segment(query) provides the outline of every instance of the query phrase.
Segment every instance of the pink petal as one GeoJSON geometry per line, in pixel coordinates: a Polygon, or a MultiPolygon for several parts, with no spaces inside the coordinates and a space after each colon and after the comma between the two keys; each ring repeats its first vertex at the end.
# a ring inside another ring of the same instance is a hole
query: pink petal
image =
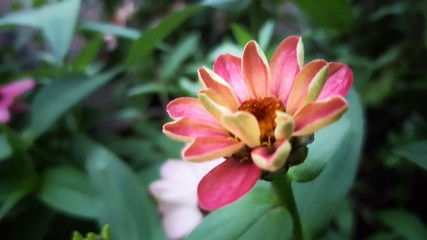
{"type": "Polygon", "coordinates": [[[251,190],[261,175],[261,170],[250,161],[242,161],[237,158],[227,158],[226,160],[208,173],[201,181],[198,186],[198,194],[200,207],[206,210],[211,211],[233,202],[240,198],[251,190]]]}
{"type": "Polygon", "coordinates": [[[273,95],[282,100],[282,102],[286,103],[291,89],[293,85],[295,77],[300,71],[303,65],[303,56],[304,56],[301,38],[296,36],[290,36],[282,41],[276,50],[274,54],[270,63],[271,73],[272,88],[271,90],[273,95]]]}
{"type": "Polygon", "coordinates": [[[299,73],[296,77],[295,81],[290,93],[286,107],[286,111],[292,115],[294,114],[305,105],[306,101],[309,96],[310,90],[312,83],[318,81],[318,79],[324,79],[323,73],[325,73],[328,63],[322,60],[314,60],[306,65],[299,73]]]}
{"type": "Polygon", "coordinates": [[[289,155],[291,151],[291,144],[286,140],[281,140],[274,143],[274,151],[272,152],[266,147],[258,147],[251,151],[251,156],[255,164],[260,168],[267,171],[274,172],[280,169],[286,162],[289,155]]]}
{"type": "Polygon", "coordinates": [[[203,219],[203,215],[201,211],[196,207],[190,207],[180,206],[169,210],[163,214],[163,220],[162,220],[165,231],[168,238],[173,240],[184,239],[203,219]]]}
{"type": "Polygon", "coordinates": [[[184,97],[178,98],[170,102],[167,106],[167,111],[171,117],[176,120],[180,118],[185,117],[196,119],[213,123],[217,123],[217,122],[206,109],[205,109],[197,98],[184,97]]]}
{"type": "Polygon", "coordinates": [[[216,60],[213,66],[213,71],[225,80],[231,87],[234,91],[240,102],[241,103],[249,99],[249,96],[247,87],[242,74],[241,58],[230,54],[225,54],[219,56],[216,60]]]}
{"type": "Polygon", "coordinates": [[[292,136],[302,136],[311,134],[320,129],[336,121],[347,111],[348,105],[344,98],[338,96],[319,102],[315,102],[308,104],[300,111],[294,116],[295,126],[295,131],[292,136]]]}
{"type": "Polygon", "coordinates": [[[334,96],[340,96],[344,97],[348,92],[352,84],[353,80],[353,73],[351,69],[346,65],[341,63],[337,63],[333,62],[334,63],[329,63],[329,76],[318,99],[318,100],[322,100],[334,96]]]}
{"type": "Polygon", "coordinates": [[[222,137],[227,138],[228,136],[227,132],[221,128],[218,124],[216,125],[212,123],[196,119],[186,118],[182,118],[182,119],[172,122],[164,124],[163,128],[163,132],[169,137],[176,140],[181,141],[190,141],[195,138],[202,137],[222,137]]]}
{"type": "Polygon", "coordinates": [[[244,79],[245,81],[251,98],[263,98],[270,95],[270,72],[268,63],[265,56],[263,52],[260,48],[255,41],[250,41],[245,47],[243,54],[242,66],[244,79]]]}
{"type": "Polygon", "coordinates": [[[199,78],[205,86],[207,88],[212,90],[217,95],[216,99],[220,100],[218,103],[224,106],[233,111],[237,109],[240,105],[236,95],[229,85],[222,78],[212,71],[204,67],[198,69],[199,78]]]}
{"type": "Polygon", "coordinates": [[[0,95],[2,95],[2,98],[15,98],[32,89],[35,85],[35,81],[32,79],[25,79],[17,81],[10,83],[9,83],[3,86],[0,86],[0,95]]]}
{"type": "Polygon", "coordinates": [[[162,164],[160,171],[161,178],[172,181],[196,182],[196,186],[201,178],[208,172],[223,161],[223,159],[218,159],[210,161],[204,162],[191,162],[179,159],[169,159],[162,164]]]}
{"type": "Polygon", "coordinates": [[[197,138],[191,143],[183,150],[183,158],[192,161],[198,162],[216,159],[218,158],[230,156],[240,150],[244,147],[244,142],[238,142],[235,140],[228,137],[219,137],[215,136],[212,137],[197,138]]]}
{"type": "Polygon", "coordinates": [[[10,113],[8,109],[6,108],[0,107],[0,123],[6,123],[10,121],[10,113]]]}
{"type": "MultiPolygon", "coordinates": [[[[197,206],[197,198],[196,189],[199,181],[200,180],[196,179],[192,181],[187,181],[182,179],[172,180],[162,179],[154,182],[149,185],[150,192],[154,195],[157,200],[163,203],[170,204],[180,205],[185,206],[197,206]]],[[[179,168],[174,171],[179,171],[179,168]]],[[[191,173],[187,176],[192,176],[191,173]]],[[[185,176],[183,174],[181,177],[185,176]]]]}

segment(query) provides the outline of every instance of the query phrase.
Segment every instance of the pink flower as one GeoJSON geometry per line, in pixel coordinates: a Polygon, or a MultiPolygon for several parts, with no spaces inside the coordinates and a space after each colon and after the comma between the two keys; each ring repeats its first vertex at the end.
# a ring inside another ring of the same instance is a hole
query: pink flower
{"type": "Polygon", "coordinates": [[[220,159],[211,161],[202,163],[193,163],[181,160],[169,160],[164,163],[161,168],[161,179],[151,183],[149,187],[150,191],[157,200],[159,204],[159,209],[163,216],[162,221],[168,238],[173,239],[181,239],[187,236],[202,220],[204,216],[198,206],[197,191],[197,186],[204,175],[224,160],[220,159]]]}
{"type": "Polygon", "coordinates": [[[26,79],[14,82],[1,86],[0,87],[0,123],[6,123],[10,121],[10,110],[11,108],[15,103],[16,98],[28,91],[32,89],[35,85],[35,83],[33,79],[26,79]]]}
{"type": "Polygon", "coordinates": [[[263,172],[276,172],[286,167],[287,160],[295,143],[318,130],[338,120],[347,110],[348,104],[344,98],[352,83],[353,75],[351,70],[347,65],[340,63],[329,63],[323,60],[314,60],[303,66],[303,46],[301,38],[292,35],[280,43],[269,64],[264,54],[255,41],[251,41],[245,46],[242,58],[228,54],[221,55],[216,59],[212,71],[204,67],[199,68],[199,78],[204,87],[199,93],[197,98],[184,97],[173,100],[167,107],[167,111],[174,121],[164,125],[163,132],[171,138],[188,143],[183,152],[183,158],[192,161],[206,161],[222,157],[227,159],[211,171],[202,179],[198,187],[199,205],[206,210],[214,210],[238,199],[251,190],[263,172]]]}

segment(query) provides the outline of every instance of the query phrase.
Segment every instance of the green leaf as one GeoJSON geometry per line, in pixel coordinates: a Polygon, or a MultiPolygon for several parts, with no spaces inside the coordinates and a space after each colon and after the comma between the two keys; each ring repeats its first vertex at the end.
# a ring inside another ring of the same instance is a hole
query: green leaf
{"type": "Polygon", "coordinates": [[[399,147],[392,152],[397,155],[403,157],[407,159],[421,167],[426,170],[427,170],[427,140],[423,140],[423,141],[412,142],[412,143],[399,147]]]}
{"type": "Polygon", "coordinates": [[[254,39],[248,31],[242,26],[238,24],[232,24],[231,27],[233,34],[240,46],[245,46],[249,41],[254,39]]]}
{"type": "Polygon", "coordinates": [[[13,172],[14,177],[18,177],[22,183],[28,181],[31,189],[35,183],[32,182],[36,180],[36,174],[33,157],[28,153],[27,149],[30,144],[28,140],[24,138],[21,134],[8,127],[7,125],[0,125],[0,127],[3,131],[13,151],[11,158],[11,162],[14,168],[14,174],[13,172]]]}
{"type": "Polygon", "coordinates": [[[394,232],[398,234],[405,239],[418,240],[422,240],[427,239],[427,228],[418,217],[410,213],[403,210],[397,210],[393,209],[391,210],[387,210],[381,211],[378,215],[379,220],[384,224],[391,228],[394,232]]]}
{"type": "Polygon", "coordinates": [[[49,206],[64,213],[86,218],[96,218],[98,214],[99,203],[94,194],[94,189],[91,184],[87,175],[83,172],[75,168],[66,166],[62,166],[60,167],[55,167],[47,169],[43,174],[40,190],[38,191],[37,196],[40,200],[49,206]]]}
{"type": "Polygon", "coordinates": [[[252,191],[236,202],[230,205],[210,213],[194,231],[190,235],[186,240],[210,239],[214,240],[219,239],[223,240],[246,239],[290,239],[292,232],[292,220],[290,214],[285,208],[277,206],[275,197],[267,188],[259,187],[255,187],[252,191]]]}
{"type": "Polygon", "coordinates": [[[104,225],[104,227],[102,229],[100,234],[96,234],[92,232],[88,233],[85,238],[78,232],[76,231],[74,231],[72,236],[72,240],[111,240],[110,236],[110,232],[109,225],[104,225]]]}
{"type": "Polygon", "coordinates": [[[192,6],[180,11],[175,12],[171,14],[166,17],[156,26],[144,32],[140,38],[135,42],[132,45],[129,51],[128,57],[125,61],[125,67],[131,67],[140,64],[146,59],[161,41],[183,22],[191,16],[201,11],[203,8],[199,6],[192,6]]]}
{"type": "Polygon", "coordinates": [[[273,36],[274,30],[274,21],[270,20],[272,21],[267,21],[261,28],[259,32],[258,39],[261,49],[268,49],[268,47],[273,36]]]}
{"type": "Polygon", "coordinates": [[[103,44],[103,39],[100,37],[95,37],[94,39],[89,42],[88,43],[81,51],[79,55],[75,58],[73,64],[75,68],[79,71],[84,70],[89,64],[93,63],[93,62],[98,54],[103,44]]]}
{"type": "Polygon", "coordinates": [[[44,133],[67,111],[76,104],[81,101],[93,92],[102,86],[110,80],[118,73],[118,70],[111,70],[111,71],[101,74],[93,76],[75,75],[67,75],[56,80],[41,89],[37,94],[32,105],[31,112],[31,120],[29,126],[25,132],[25,136],[31,139],[35,139],[44,133]]]}
{"type": "Polygon", "coordinates": [[[147,187],[143,185],[137,175],[120,159],[106,148],[86,138],[81,138],[77,141],[85,148],[84,152],[86,156],[86,165],[90,178],[91,182],[95,188],[95,193],[100,200],[99,219],[101,225],[109,224],[111,232],[111,239],[119,240],[138,239],[153,239],[154,234],[158,234],[154,230],[160,224],[155,206],[153,205],[147,192],[147,187]]]}
{"type": "Polygon", "coordinates": [[[0,129],[6,134],[4,135],[3,135],[5,143],[9,145],[5,148],[9,147],[12,152],[22,151],[25,151],[29,145],[27,141],[22,137],[22,135],[11,128],[7,125],[0,125],[0,129]]]}
{"type": "Polygon", "coordinates": [[[293,0],[294,3],[306,14],[314,21],[320,26],[335,29],[341,31],[347,31],[350,27],[352,20],[352,9],[350,4],[348,0],[293,0]]]}
{"type": "Polygon", "coordinates": [[[0,163],[3,159],[4,160],[11,156],[12,152],[12,148],[11,148],[7,139],[5,135],[4,134],[0,134],[0,163]]]}
{"type": "Polygon", "coordinates": [[[33,27],[41,30],[46,40],[50,45],[54,53],[57,62],[62,64],[62,61],[69,48],[74,31],[78,15],[80,0],[67,0],[36,9],[26,10],[9,14],[0,19],[0,26],[9,25],[21,25],[33,27]]]}
{"type": "Polygon", "coordinates": [[[83,236],[78,232],[74,231],[76,232],[74,232],[73,231],[72,240],[84,240],[83,236]]]}
{"type": "Polygon", "coordinates": [[[320,174],[328,162],[336,156],[337,152],[341,147],[344,142],[344,138],[348,137],[350,133],[350,120],[347,118],[343,118],[335,123],[315,133],[315,138],[314,142],[308,145],[309,151],[307,158],[304,163],[290,168],[287,174],[294,180],[300,182],[304,182],[311,181],[320,174]]]}
{"type": "Polygon", "coordinates": [[[177,75],[175,74],[181,66],[184,61],[195,52],[198,48],[200,36],[194,33],[188,35],[177,44],[172,52],[168,54],[162,67],[160,70],[160,77],[163,79],[169,79],[177,75]]]}
{"type": "Polygon", "coordinates": [[[22,199],[29,193],[30,193],[32,189],[24,186],[20,186],[16,188],[9,193],[6,198],[2,203],[1,207],[0,208],[0,220],[4,217],[5,217],[8,212],[22,199]]]}
{"type": "Polygon", "coordinates": [[[105,35],[112,35],[125,38],[127,39],[136,40],[140,37],[141,33],[138,30],[127,27],[112,24],[97,22],[85,22],[80,25],[80,30],[88,31],[92,31],[104,34],[105,35]]]}
{"type": "MultiPolygon", "coordinates": [[[[336,206],[340,204],[346,197],[354,181],[360,156],[364,133],[364,122],[363,113],[359,98],[355,91],[351,90],[347,97],[349,104],[349,109],[341,121],[350,121],[349,129],[342,141],[339,148],[318,177],[311,182],[301,183],[293,182],[293,187],[298,208],[303,226],[308,233],[314,238],[328,226],[334,215],[336,206]]],[[[325,147],[330,143],[325,141],[325,147]]]]}

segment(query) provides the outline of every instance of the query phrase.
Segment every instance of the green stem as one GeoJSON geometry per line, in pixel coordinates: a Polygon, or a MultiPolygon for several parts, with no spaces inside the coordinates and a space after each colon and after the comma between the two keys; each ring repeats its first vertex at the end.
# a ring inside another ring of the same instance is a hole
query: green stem
{"type": "Polygon", "coordinates": [[[296,204],[293,192],[291,183],[291,179],[285,174],[275,179],[272,183],[274,189],[279,199],[281,205],[285,206],[291,214],[293,220],[294,228],[294,234],[295,240],[303,240],[303,234],[301,222],[296,204]]]}

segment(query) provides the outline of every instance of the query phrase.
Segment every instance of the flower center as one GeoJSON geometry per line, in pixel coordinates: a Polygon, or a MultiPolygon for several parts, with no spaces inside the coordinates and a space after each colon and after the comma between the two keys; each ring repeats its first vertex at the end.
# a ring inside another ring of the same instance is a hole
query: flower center
{"type": "Polygon", "coordinates": [[[254,115],[258,121],[258,123],[260,130],[260,139],[262,143],[266,142],[270,143],[274,136],[274,130],[276,126],[275,120],[276,116],[276,110],[285,111],[285,109],[281,101],[278,100],[274,97],[266,97],[262,99],[250,99],[242,103],[238,110],[248,112],[254,115]]]}

